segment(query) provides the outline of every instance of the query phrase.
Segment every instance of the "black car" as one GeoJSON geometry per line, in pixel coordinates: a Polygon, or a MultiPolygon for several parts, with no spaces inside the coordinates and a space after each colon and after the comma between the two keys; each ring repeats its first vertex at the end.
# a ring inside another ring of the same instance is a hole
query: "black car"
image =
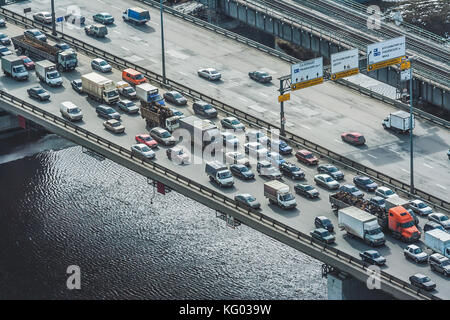
{"type": "Polygon", "coordinates": [[[331,234],[330,233],[329,231],[323,228],[318,228],[310,232],[311,237],[325,243],[330,244],[335,242],[335,236],[331,234]]]}
{"type": "Polygon", "coordinates": [[[329,232],[333,232],[334,231],[334,227],[331,221],[327,217],[323,216],[317,216],[314,221],[316,228],[322,228],[328,230],[329,232]]]}
{"type": "Polygon", "coordinates": [[[254,72],[249,72],[249,77],[254,80],[261,83],[267,83],[272,81],[272,76],[270,76],[267,72],[261,71],[252,71],[254,72]]]}
{"type": "Polygon", "coordinates": [[[431,291],[435,289],[436,288],[436,284],[428,277],[422,274],[419,274],[419,273],[409,277],[411,284],[427,291],[431,291]]]}
{"type": "Polygon", "coordinates": [[[2,33],[0,33],[0,44],[3,44],[1,45],[7,46],[11,44],[11,40],[10,39],[6,34],[2,33]]]}
{"type": "Polygon", "coordinates": [[[322,164],[324,165],[319,165],[317,168],[318,172],[330,175],[331,177],[337,181],[344,179],[344,174],[337,168],[334,165],[330,164],[322,164]]]}
{"type": "Polygon", "coordinates": [[[305,178],[305,174],[299,167],[292,163],[288,162],[282,162],[279,167],[281,172],[283,173],[287,176],[294,180],[300,180],[305,178]]]}
{"type": "Polygon", "coordinates": [[[365,176],[355,176],[353,179],[353,183],[359,188],[369,192],[373,192],[377,189],[378,185],[372,180],[369,177],[365,176]]]}
{"type": "Polygon", "coordinates": [[[234,197],[234,199],[235,201],[242,204],[247,207],[254,209],[258,209],[260,208],[260,204],[256,199],[256,198],[249,194],[239,194],[234,197]]]}
{"type": "Polygon", "coordinates": [[[111,107],[103,105],[100,105],[96,107],[96,113],[101,117],[108,119],[113,119],[120,120],[120,114],[111,107]]]}
{"type": "Polygon", "coordinates": [[[218,113],[216,109],[212,107],[213,106],[203,101],[195,101],[193,105],[193,109],[195,114],[201,115],[207,118],[216,118],[218,113]]]}
{"type": "Polygon", "coordinates": [[[351,195],[357,198],[362,198],[364,197],[364,193],[359,190],[356,186],[349,184],[344,184],[346,185],[342,185],[339,189],[340,192],[343,192],[351,195]]]}
{"type": "Polygon", "coordinates": [[[46,90],[39,86],[35,86],[37,87],[34,87],[27,89],[27,92],[30,97],[33,98],[39,99],[41,101],[48,100],[50,99],[50,95],[46,90]]]}
{"type": "Polygon", "coordinates": [[[318,198],[319,196],[319,191],[311,185],[307,184],[298,184],[294,186],[294,188],[295,192],[300,195],[305,196],[312,199],[314,198],[318,198]]]}
{"type": "Polygon", "coordinates": [[[170,91],[163,94],[165,100],[179,106],[188,104],[187,103],[187,99],[180,93],[176,91],[170,91]]]}
{"type": "Polygon", "coordinates": [[[369,264],[378,265],[380,266],[385,264],[386,263],[386,259],[382,256],[380,255],[378,251],[374,250],[366,250],[368,251],[360,252],[360,256],[363,261],[369,263],[369,264]]]}
{"type": "Polygon", "coordinates": [[[423,229],[423,233],[424,232],[430,231],[435,229],[439,229],[443,231],[445,231],[445,229],[439,224],[433,221],[429,221],[424,225],[423,229]]]}
{"type": "Polygon", "coordinates": [[[74,90],[79,93],[82,93],[82,80],[80,79],[76,79],[71,81],[71,85],[74,90]]]}
{"type": "Polygon", "coordinates": [[[230,170],[232,174],[240,178],[245,180],[249,180],[254,179],[255,176],[253,172],[246,166],[242,164],[232,164],[234,165],[230,165],[230,170]]]}

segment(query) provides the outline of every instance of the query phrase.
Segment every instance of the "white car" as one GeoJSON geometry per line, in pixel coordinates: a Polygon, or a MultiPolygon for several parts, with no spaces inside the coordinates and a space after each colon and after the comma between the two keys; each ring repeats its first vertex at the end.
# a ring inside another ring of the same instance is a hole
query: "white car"
{"type": "Polygon", "coordinates": [[[239,145],[239,141],[237,137],[233,134],[225,131],[226,132],[221,132],[222,139],[223,143],[223,147],[224,146],[231,148],[235,148],[239,145]]]}
{"type": "Polygon", "coordinates": [[[156,155],[154,151],[151,148],[144,144],[136,144],[131,146],[131,150],[133,154],[139,156],[137,157],[142,157],[148,159],[154,159],[156,155]]]}
{"type": "Polygon", "coordinates": [[[385,199],[386,199],[393,196],[397,196],[397,194],[389,188],[382,186],[380,187],[378,187],[375,193],[375,196],[379,196],[385,199]]]}
{"type": "Polygon", "coordinates": [[[212,68],[202,68],[197,71],[199,76],[205,78],[209,80],[219,80],[221,79],[221,75],[216,69],[212,68]]]}
{"type": "Polygon", "coordinates": [[[33,19],[39,22],[48,24],[52,23],[52,16],[50,12],[38,12],[34,14],[33,15],[33,19]]]}
{"type": "Polygon", "coordinates": [[[247,167],[251,165],[250,164],[249,159],[239,152],[227,152],[225,155],[225,159],[227,164],[241,164],[247,166],[247,167]]]}
{"type": "Polygon", "coordinates": [[[420,214],[418,215],[424,216],[429,214],[433,212],[432,208],[430,207],[422,201],[420,200],[414,200],[410,202],[410,207],[414,212],[420,214]]]}
{"type": "Polygon", "coordinates": [[[185,164],[190,163],[190,155],[188,151],[184,148],[180,146],[176,146],[166,150],[166,154],[169,160],[173,161],[177,164],[185,164]]]}
{"type": "Polygon", "coordinates": [[[256,156],[257,159],[265,159],[268,151],[261,143],[255,142],[249,142],[244,145],[245,152],[246,154],[250,154],[253,158],[254,157],[256,156]]]}
{"type": "Polygon", "coordinates": [[[111,72],[112,70],[112,69],[111,65],[107,63],[104,59],[98,58],[96,58],[91,61],[91,65],[92,69],[97,70],[104,73],[111,72]]]}

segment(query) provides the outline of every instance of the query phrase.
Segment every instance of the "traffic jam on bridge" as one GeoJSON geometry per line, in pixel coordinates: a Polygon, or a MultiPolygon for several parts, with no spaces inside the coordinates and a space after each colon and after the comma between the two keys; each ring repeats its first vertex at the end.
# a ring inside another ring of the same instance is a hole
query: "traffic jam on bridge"
{"type": "MultiPolygon", "coordinates": [[[[404,169],[411,175],[410,183],[400,187],[370,171],[338,160],[307,144],[300,144],[288,134],[290,117],[284,110],[298,91],[359,74],[361,57],[358,48],[332,54],[330,69],[325,73],[323,57],[292,64],[287,76],[279,77],[280,89],[275,89],[276,76],[264,68],[241,71],[249,75],[244,82],[264,90],[268,98],[280,102],[279,127],[267,128],[217,104],[193,97],[190,93],[156,81],[137,68],[125,67],[102,55],[95,56],[95,51],[88,55],[80,47],[81,41],[97,41],[99,49],[107,51],[115,42],[103,42],[122,25],[138,28],[152,21],[153,11],[143,5],[121,8],[121,16],[99,11],[89,16],[71,14],[57,18],[58,22],[80,24],[80,28],[70,30],[78,36],[78,44],[65,41],[47,32],[52,24],[52,13],[41,11],[26,12],[34,25],[15,22],[12,17],[0,20],[2,90],[130,150],[138,161],[159,163],[227,196],[244,208],[266,214],[309,235],[315,242],[347,252],[367,265],[375,265],[408,283],[419,292],[429,292],[445,299],[450,298],[449,282],[450,270],[450,229],[449,208],[419,195],[414,188],[421,188],[420,182],[414,184],[412,144],[418,137],[414,130],[420,119],[410,110],[396,110],[379,116],[378,129],[405,138],[406,144],[411,147],[411,166],[404,169]]],[[[374,71],[398,64],[405,76],[405,81],[412,81],[411,61],[407,59],[405,35],[367,45],[367,71],[374,71]]],[[[353,154],[364,153],[371,144],[373,130],[357,131],[350,127],[341,127],[334,139],[349,148],[353,154]]],[[[219,91],[229,76],[228,70],[205,65],[190,72],[219,91]]],[[[441,155],[450,161],[450,149],[441,155]]],[[[241,223],[235,219],[232,227],[241,223]]],[[[164,194],[165,188],[157,188],[164,194]]]]}

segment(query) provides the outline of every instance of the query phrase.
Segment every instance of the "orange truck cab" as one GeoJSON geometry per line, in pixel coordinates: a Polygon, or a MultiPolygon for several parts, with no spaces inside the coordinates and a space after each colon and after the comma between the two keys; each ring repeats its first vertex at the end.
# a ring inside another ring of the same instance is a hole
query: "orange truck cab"
{"type": "Polygon", "coordinates": [[[388,212],[388,226],[394,237],[400,239],[405,242],[412,242],[417,241],[420,237],[420,233],[414,223],[414,220],[409,213],[404,207],[400,206],[392,207],[388,212]]]}
{"type": "Polygon", "coordinates": [[[143,74],[133,69],[129,68],[122,70],[122,79],[127,82],[133,85],[138,85],[146,82],[147,81],[143,74]]]}

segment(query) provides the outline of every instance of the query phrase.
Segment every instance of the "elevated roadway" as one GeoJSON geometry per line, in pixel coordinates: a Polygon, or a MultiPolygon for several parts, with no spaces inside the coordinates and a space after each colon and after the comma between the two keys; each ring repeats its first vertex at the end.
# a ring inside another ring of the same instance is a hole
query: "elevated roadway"
{"type": "MultiPolygon", "coordinates": [[[[279,125],[279,106],[277,102],[277,80],[274,84],[262,85],[249,80],[247,73],[252,70],[261,69],[271,73],[274,78],[288,74],[291,66],[284,61],[276,58],[190,23],[169,15],[165,15],[166,63],[167,76],[208,95],[269,122],[279,125]],[[215,83],[208,82],[198,77],[196,73],[197,69],[206,66],[216,67],[222,74],[222,81],[215,83]]],[[[409,141],[407,136],[396,135],[382,129],[381,120],[390,113],[398,110],[393,107],[332,83],[325,84],[292,93],[286,108],[287,129],[318,144],[404,182],[409,184],[409,141]],[[368,141],[365,147],[357,148],[341,143],[340,134],[349,130],[362,132],[368,141]]],[[[108,10],[116,19],[116,24],[108,28],[109,33],[106,39],[97,39],[85,36],[81,26],[64,24],[64,33],[79,38],[92,45],[97,46],[131,62],[159,73],[161,69],[160,29],[159,12],[150,7],[151,20],[147,26],[139,27],[124,23],[121,19],[121,14],[124,8],[136,5],[136,1],[126,0],[120,3],[110,0],[81,0],[76,3],[89,24],[94,13],[108,10]]],[[[435,125],[430,122],[417,119],[415,132],[415,185],[438,197],[448,199],[450,175],[449,163],[446,153],[450,144],[450,135],[447,129],[435,125]]],[[[24,7],[31,6],[33,12],[45,9],[42,1],[10,5],[5,7],[22,14],[24,7]]],[[[64,15],[71,4],[68,0],[57,1],[57,16],[64,15]]]]}
{"type": "MultiPolygon", "coordinates": [[[[127,150],[134,142],[134,136],[139,133],[143,133],[149,130],[139,115],[131,116],[122,113],[122,117],[126,130],[124,134],[116,135],[104,130],[102,124],[103,120],[95,114],[95,107],[98,103],[91,100],[84,95],[76,93],[70,86],[70,81],[86,73],[91,72],[90,63],[91,59],[79,54],[80,64],[76,71],[63,74],[64,82],[62,88],[51,88],[44,86],[51,94],[50,102],[39,103],[29,98],[26,94],[26,89],[39,84],[33,72],[28,82],[17,82],[4,76],[0,78],[1,90],[20,98],[42,109],[55,116],[60,116],[59,106],[62,101],[71,101],[81,107],[84,117],[79,127],[88,131],[127,150]]],[[[230,189],[221,189],[210,182],[204,172],[204,163],[194,163],[182,166],[173,163],[167,159],[164,147],[160,147],[156,152],[156,164],[168,169],[184,178],[188,178],[221,195],[232,198],[235,194],[248,192],[253,194],[262,204],[262,213],[268,217],[307,235],[314,227],[314,216],[323,215],[329,217],[336,226],[337,218],[332,212],[328,199],[329,191],[319,188],[321,195],[320,199],[312,201],[297,196],[298,208],[292,211],[284,211],[269,204],[263,196],[263,184],[266,180],[258,176],[251,182],[246,182],[236,179],[235,186],[230,189]]],[[[438,298],[450,299],[450,291],[449,280],[440,274],[429,271],[429,266],[416,264],[405,260],[403,256],[403,249],[405,244],[394,239],[387,235],[387,245],[379,249],[380,253],[387,257],[387,266],[381,269],[387,273],[407,282],[409,275],[419,272],[428,274],[437,284],[437,289],[434,293],[438,298]]],[[[36,119],[51,130],[79,143],[82,139],[89,140],[94,144],[96,139],[89,139],[83,134],[76,136],[71,128],[60,125],[50,118],[39,118],[31,112],[25,113],[19,105],[2,104],[2,107],[11,112],[22,114],[31,119],[36,119]]],[[[369,247],[358,240],[348,237],[342,231],[337,231],[335,248],[358,260],[358,254],[361,250],[365,250],[369,247]]],[[[260,228],[262,222],[250,217],[242,217],[243,222],[289,245],[296,247],[295,238],[291,238],[292,232],[285,232],[274,227],[265,226],[260,228]]],[[[125,154],[113,153],[102,140],[102,152],[113,160],[132,168],[130,162],[124,162],[125,154]]],[[[187,196],[198,197],[199,201],[213,208],[217,208],[217,196],[208,199],[199,195],[192,186],[189,192],[184,187],[187,196]]],[[[323,261],[333,257],[327,251],[313,250],[307,244],[297,247],[323,261]]],[[[159,169],[151,171],[162,181],[170,186],[174,184],[172,177],[159,169]]],[[[313,183],[313,177],[316,173],[316,169],[301,166],[306,173],[306,182],[313,183]]],[[[11,36],[21,34],[23,29],[8,25],[6,33],[11,36]]],[[[351,270],[363,280],[362,271],[355,271],[341,261],[337,267],[351,270]]],[[[188,101],[188,106],[178,108],[187,115],[192,114],[192,101],[188,101]]],[[[115,81],[121,80],[120,73],[117,69],[107,76],[115,81]]],[[[397,297],[408,297],[398,286],[395,291],[397,297]]],[[[345,181],[350,182],[354,176],[348,171],[344,170],[346,175],[345,181]]],[[[283,181],[292,187],[295,183],[284,177],[283,181]]],[[[225,202],[224,213],[233,212],[225,202]]],[[[132,167],[138,172],[143,174],[149,172],[132,167]]],[[[420,218],[420,225],[425,224],[424,220],[420,218]]],[[[294,157],[289,157],[289,161],[295,161],[294,157]]],[[[424,246],[420,241],[419,245],[424,246]]]]}

